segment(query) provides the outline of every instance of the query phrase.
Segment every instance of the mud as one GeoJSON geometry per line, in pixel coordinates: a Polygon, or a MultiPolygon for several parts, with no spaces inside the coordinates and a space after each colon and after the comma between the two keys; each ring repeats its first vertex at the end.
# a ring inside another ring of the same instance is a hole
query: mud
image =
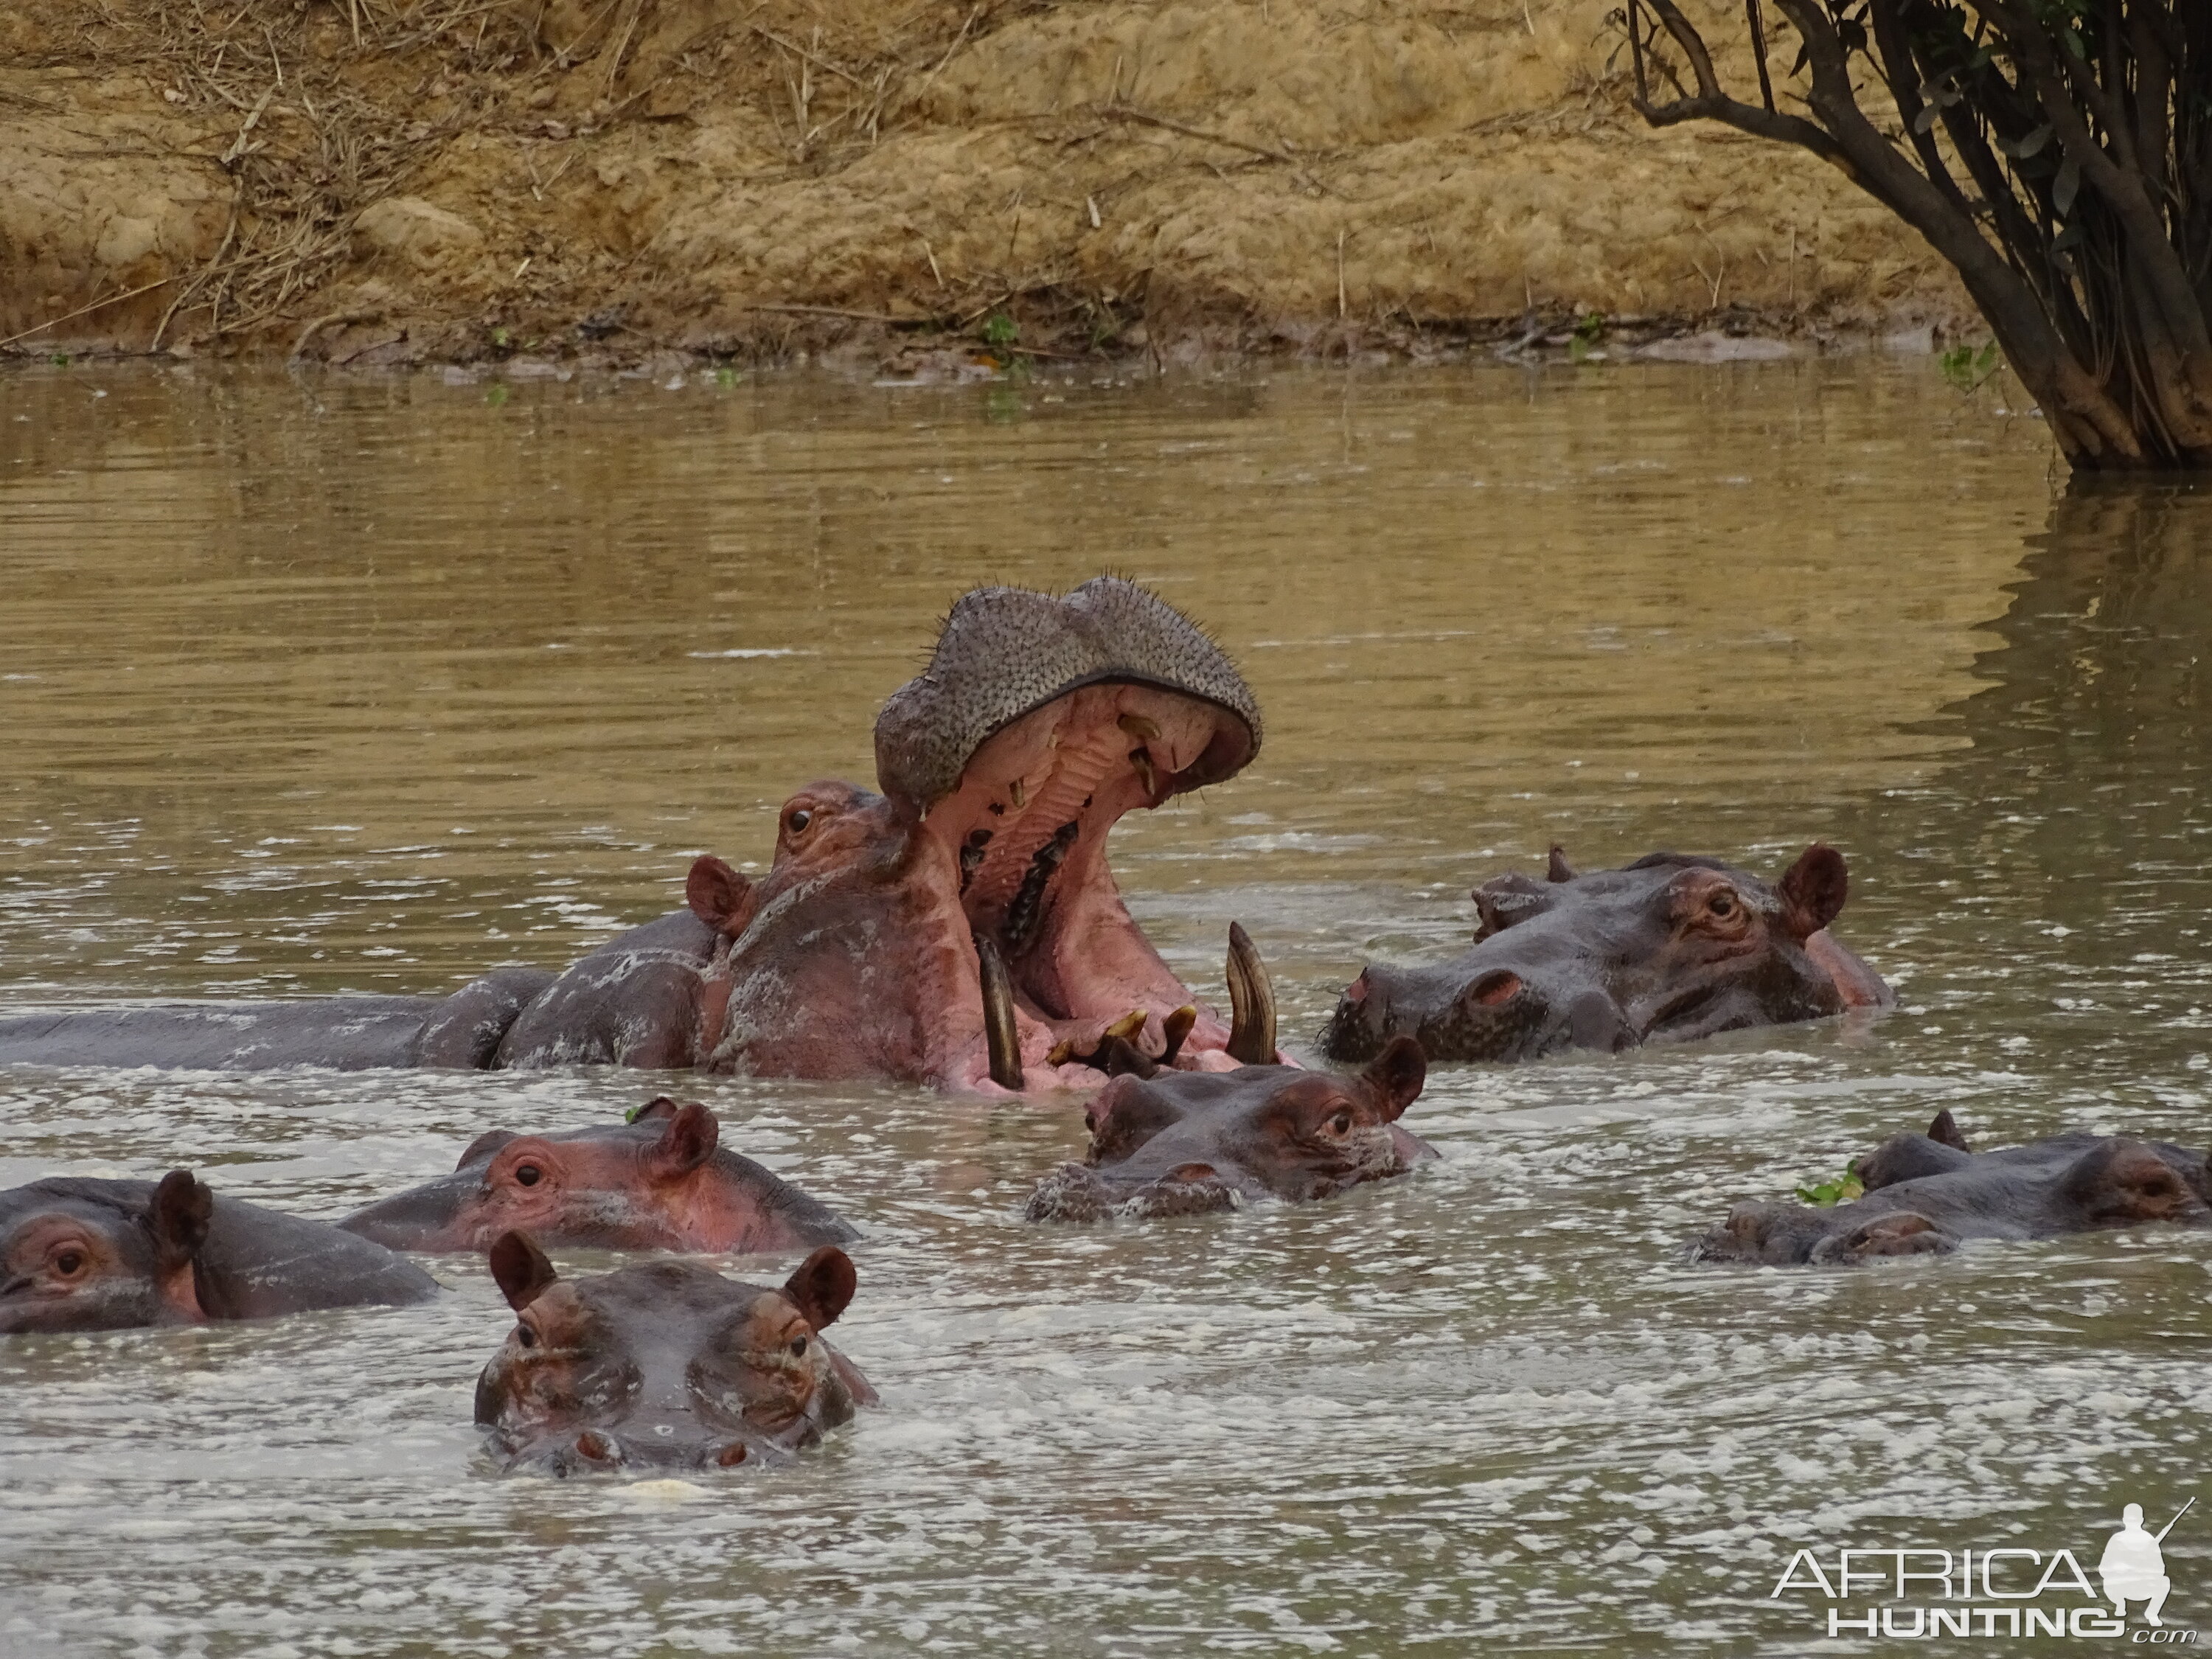
{"type": "MultiPolygon", "coordinates": [[[[17,0],[0,31],[0,351],[223,352],[348,362],[638,358],[670,349],[738,359],[818,353],[922,373],[983,371],[1025,354],[1186,356],[1222,350],[1449,352],[1475,341],[1565,346],[1576,319],[1603,314],[1584,345],[1729,356],[1776,336],[1812,341],[1960,328],[1970,316],[1954,280],[1917,237],[1811,158],[1711,128],[1650,131],[1627,105],[1624,46],[1604,0],[1186,0],[1164,4],[945,0],[872,9],[783,0],[251,0],[202,9],[194,0],[17,0]]],[[[1786,34],[1771,43],[1778,80],[1796,54],[1786,34]]]]}

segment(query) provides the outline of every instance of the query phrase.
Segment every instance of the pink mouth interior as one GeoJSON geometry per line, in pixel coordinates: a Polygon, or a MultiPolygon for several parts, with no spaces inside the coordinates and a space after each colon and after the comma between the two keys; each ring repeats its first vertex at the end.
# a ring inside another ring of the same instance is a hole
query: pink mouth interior
{"type": "MultiPolygon", "coordinates": [[[[1197,762],[1234,716],[1197,699],[1146,685],[1109,683],[1085,687],[1030,712],[993,736],[971,756],[957,788],[927,812],[923,828],[942,845],[959,872],[959,902],[969,928],[996,944],[1014,985],[1025,1061],[1036,1065],[1063,1036],[1085,1049],[1102,1026],[1138,1009],[1159,1017],[1194,1000],[1129,918],[1103,854],[1112,823],[1131,808],[1155,806],[1174,791],[1176,775],[1197,762]]],[[[1203,1013],[1185,1048],[1217,1050],[1227,1042],[1227,1028],[1203,1013]]]]}

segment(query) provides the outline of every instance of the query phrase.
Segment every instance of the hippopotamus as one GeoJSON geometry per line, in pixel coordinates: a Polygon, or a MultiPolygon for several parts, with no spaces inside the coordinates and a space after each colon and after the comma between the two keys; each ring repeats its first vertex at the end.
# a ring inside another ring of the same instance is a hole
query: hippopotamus
{"type": "Polygon", "coordinates": [[[1573,1048],[1613,1052],[1648,1042],[1684,1042],[1727,1030],[1819,1018],[1853,1007],[1891,1006],[1893,995],[1869,966],[1827,932],[1848,896],[1847,865],[1835,848],[1813,845],[1771,885],[1720,860],[1659,851],[1620,869],[1578,874],[1554,845],[1546,880],[1509,872],[1473,890],[1479,921],[1473,948],[1448,963],[1426,967],[1368,966],[1343,994],[1320,1042],[1325,1054],[1338,1060],[1364,1060],[1395,1034],[1415,1035],[1431,1060],[1523,1061],[1573,1048]]]}
{"type": "Polygon", "coordinates": [[[0,1333],[97,1330],[261,1318],[315,1310],[420,1303],[437,1294],[437,1284],[422,1269],[383,1246],[336,1228],[217,1195],[186,1170],[173,1170],[157,1182],[55,1176],[0,1193],[0,1333]]]}
{"type": "Polygon", "coordinates": [[[283,1066],[525,1067],[601,1063],[816,1079],[884,1078],[981,1091],[1098,1085],[1105,1074],[1085,1063],[1112,1027],[1148,1056],[1167,1054],[1167,1018],[1193,1009],[1173,1064],[1191,1070],[1277,1060],[1273,996],[1256,954],[1231,942],[1230,1024],[1190,995],[1131,919],[1104,859],[1108,832],[1122,814],[1234,776],[1257,754],[1262,723],[1252,694],[1219,647],[1167,602],[1124,580],[1099,577],[1060,597],[1005,586],[971,591],[951,607],[927,668],[888,700],[875,726],[878,793],[834,780],[810,785],[783,803],[771,867],[750,879],[711,854],[690,866],[684,908],[616,938],[557,975],[536,968],[506,968],[445,997],[353,997],[262,1004],[155,1005],[0,1020],[0,1061],[258,1069],[283,1066]]]}
{"type": "Polygon", "coordinates": [[[481,1135],[464,1152],[454,1173],[365,1206],[336,1224],[390,1248],[417,1251],[483,1251],[506,1231],[522,1231],[548,1247],[743,1253],[792,1250],[853,1241],[857,1231],[830,1209],[752,1161],[719,1146],[719,1120],[706,1106],[660,1097],[637,1110],[627,1122],[543,1136],[497,1130],[481,1135]]]}
{"type": "Polygon", "coordinates": [[[1403,1036],[1391,1039],[1363,1072],[1351,1075],[1257,1064],[1225,1073],[1167,1072],[1133,1056],[1090,1102],[1085,1119],[1092,1138],[1085,1163],[1065,1164],[1040,1184],[1025,1207],[1030,1220],[1093,1221],[1109,1216],[1157,1217],[1224,1210],[1267,1196],[1293,1201],[1330,1197],[1361,1183],[1398,1176],[1437,1153],[1397,1122],[1424,1087],[1426,1063],[1418,1042],[1403,1036]]]}
{"type": "Polygon", "coordinates": [[[1771,1201],[1742,1203],[1693,1247],[1693,1255],[1705,1261],[1771,1264],[1847,1265],[1881,1256],[1949,1252],[1968,1239],[2033,1239],[2160,1220],[2195,1227],[2212,1223],[2206,1156],[2171,1144],[2126,1136],[2069,1133],[2008,1148],[1974,1154],[1947,1109],[1938,1114],[1926,1134],[1899,1134],[1852,1166],[1865,1189],[1863,1197],[1830,1207],[1771,1201]]]}
{"type": "Polygon", "coordinates": [[[503,1233],[489,1251],[492,1274],[519,1317],[513,1332],[479,1376],[474,1418],[501,1467],[562,1475],[591,1472],[697,1470],[733,1467],[759,1455],[784,1460],[854,1418],[856,1406],[878,1403],[865,1377],[820,1334],[848,1306],[857,1283],[852,1261],[834,1244],[817,1248],[778,1290],[729,1279],[697,1263],[665,1259],[584,1279],[562,1280],[528,1233],[503,1233]]]}

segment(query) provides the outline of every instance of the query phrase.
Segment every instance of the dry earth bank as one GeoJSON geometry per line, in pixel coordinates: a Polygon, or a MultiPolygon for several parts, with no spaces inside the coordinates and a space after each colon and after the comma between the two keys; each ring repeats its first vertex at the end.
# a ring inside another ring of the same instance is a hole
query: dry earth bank
{"type": "MultiPolygon", "coordinates": [[[[1650,132],[1630,108],[1607,0],[19,0],[0,13],[0,337],[8,352],[223,351],[361,363],[513,356],[631,358],[665,348],[749,358],[832,349],[854,359],[960,371],[959,342],[996,342],[996,356],[1244,350],[1447,352],[1471,340],[1528,339],[1602,313],[1616,343],[1695,332],[1692,352],[1750,331],[1829,337],[1957,326],[1969,317],[1954,280],[1919,239],[1811,158],[1713,129],[1650,132]]],[[[1778,77],[1796,52],[1787,36],[1772,43],[1778,77]]]]}

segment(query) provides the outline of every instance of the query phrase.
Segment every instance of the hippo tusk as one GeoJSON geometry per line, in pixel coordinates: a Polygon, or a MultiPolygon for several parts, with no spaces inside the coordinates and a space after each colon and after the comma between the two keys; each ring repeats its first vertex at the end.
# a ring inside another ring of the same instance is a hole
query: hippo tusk
{"type": "Polygon", "coordinates": [[[1135,713],[1126,713],[1118,717],[1117,724],[1121,730],[1145,744],[1158,740],[1164,733],[1158,723],[1147,716],[1135,713]]]}
{"type": "Polygon", "coordinates": [[[1168,1014],[1164,1020],[1165,1045],[1158,1062],[1164,1066],[1171,1066],[1196,1022],[1198,1011],[1194,1005],[1186,1005],[1168,1014]]]}
{"type": "Polygon", "coordinates": [[[1139,777],[1147,801],[1156,799],[1159,793],[1158,777],[1156,766],[1146,748],[1140,746],[1131,751],[1128,757],[1139,777]]]}
{"type": "Polygon", "coordinates": [[[1250,938],[1239,923],[1231,923],[1225,976],[1232,1007],[1232,1030],[1225,1052],[1235,1060],[1248,1065],[1271,1064],[1276,1060],[1276,1007],[1270,976],[1250,938]]]}
{"type": "Polygon", "coordinates": [[[977,933],[973,939],[978,958],[984,1027],[991,1080],[1003,1087],[1018,1091],[1024,1088],[1024,1079],[1011,980],[1002,958],[993,941],[977,933]]]}

